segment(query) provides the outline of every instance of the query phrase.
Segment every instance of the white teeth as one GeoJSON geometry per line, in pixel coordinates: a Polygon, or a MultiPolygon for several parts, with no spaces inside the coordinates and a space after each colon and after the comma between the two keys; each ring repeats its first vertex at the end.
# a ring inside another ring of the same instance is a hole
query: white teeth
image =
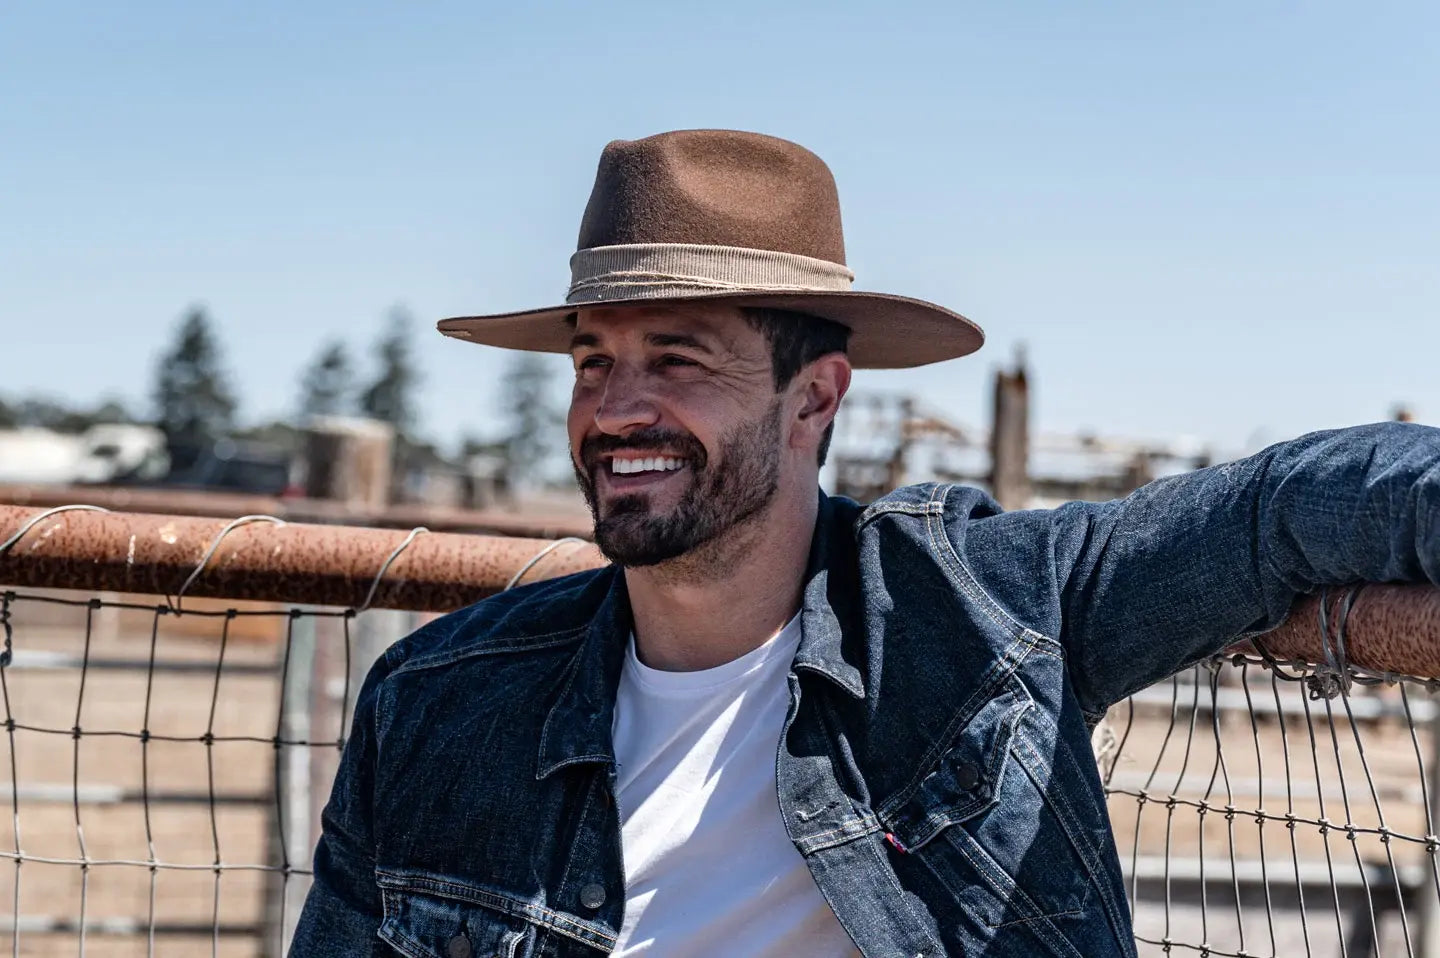
{"type": "Polygon", "coordinates": [[[675,471],[681,468],[683,464],[683,460],[671,457],[652,457],[639,459],[612,458],[611,463],[611,472],[616,475],[626,475],[644,472],[663,471],[675,471]]]}

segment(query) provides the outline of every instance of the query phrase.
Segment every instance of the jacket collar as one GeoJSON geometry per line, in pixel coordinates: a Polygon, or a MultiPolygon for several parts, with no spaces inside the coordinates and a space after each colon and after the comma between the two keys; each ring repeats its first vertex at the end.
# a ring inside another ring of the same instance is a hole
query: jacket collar
{"type": "Polygon", "coordinates": [[[812,539],[802,598],[802,636],[794,661],[794,668],[823,676],[854,697],[863,699],[865,690],[862,674],[844,655],[845,624],[860,621],[855,606],[860,596],[858,564],[852,532],[853,519],[858,510],[850,500],[829,498],[821,492],[815,530],[812,539]]]}
{"type": "Polygon", "coordinates": [[[624,575],[615,566],[608,566],[599,573],[611,580],[604,598],[583,634],[581,645],[566,667],[558,698],[548,713],[542,730],[538,756],[537,779],[542,779],[568,765],[588,762],[615,763],[612,733],[615,700],[627,642],[633,627],[624,575]]]}
{"type": "MultiPolygon", "coordinates": [[[[579,648],[566,667],[559,696],[549,711],[542,730],[536,776],[542,779],[563,767],[578,763],[615,763],[612,734],[615,700],[626,647],[633,625],[623,573],[611,565],[599,574],[610,577],[609,589],[585,631],[579,648]]],[[[832,499],[821,492],[807,565],[801,612],[802,637],[792,667],[822,676],[855,698],[864,698],[865,689],[861,671],[844,655],[845,622],[859,621],[853,607],[859,596],[858,566],[850,527],[858,508],[846,499],[832,499]]]]}

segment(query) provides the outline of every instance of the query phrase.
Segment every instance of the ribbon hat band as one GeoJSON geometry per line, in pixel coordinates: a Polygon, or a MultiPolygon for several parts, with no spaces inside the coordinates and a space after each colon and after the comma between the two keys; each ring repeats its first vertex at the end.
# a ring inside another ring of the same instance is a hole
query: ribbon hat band
{"type": "Polygon", "coordinates": [[[794,253],[712,245],[657,243],[584,248],[571,255],[571,282],[565,302],[570,305],[650,298],[667,298],[687,294],[844,292],[850,290],[855,274],[843,265],[794,253]]]}

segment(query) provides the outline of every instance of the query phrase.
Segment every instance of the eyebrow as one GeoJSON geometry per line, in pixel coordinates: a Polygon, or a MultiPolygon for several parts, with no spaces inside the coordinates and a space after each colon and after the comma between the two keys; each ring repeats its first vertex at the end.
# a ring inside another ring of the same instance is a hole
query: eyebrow
{"type": "MultiPolygon", "coordinates": [[[[677,333],[646,333],[645,340],[648,345],[659,347],[681,347],[690,348],[708,354],[713,354],[713,350],[697,338],[689,334],[677,333]]],[[[582,332],[572,336],[569,347],[572,352],[581,348],[591,348],[600,346],[599,338],[594,333],[582,332]]]]}
{"type": "Polygon", "coordinates": [[[676,333],[648,333],[645,337],[647,343],[654,346],[665,347],[685,347],[709,354],[714,352],[708,346],[692,335],[676,333]]]}

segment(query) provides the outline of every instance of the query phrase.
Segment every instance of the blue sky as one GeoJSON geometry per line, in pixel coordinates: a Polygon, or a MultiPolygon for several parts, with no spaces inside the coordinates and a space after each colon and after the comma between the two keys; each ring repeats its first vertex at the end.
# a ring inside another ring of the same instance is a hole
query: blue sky
{"type": "Polygon", "coordinates": [[[976,319],[990,336],[980,355],[911,372],[860,374],[856,388],[909,389],[966,424],[985,421],[991,370],[1025,342],[1032,363],[1036,428],[1204,438],[1229,446],[1382,417],[1399,401],[1440,422],[1440,7],[1430,4],[883,3],[254,3],[9,4],[0,26],[0,395],[42,392],[85,402],[112,394],[143,401],[155,358],[190,303],[205,304],[218,322],[247,420],[283,414],[294,402],[298,372],[326,339],[343,337],[364,353],[397,302],[416,315],[425,430],[441,440],[493,429],[503,353],[439,337],[435,319],[558,302],[599,150],[607,140],[695,126],[743,127],[792,138],[820,153],[836,172],[857,286],[930,298],[976,319]]]}

